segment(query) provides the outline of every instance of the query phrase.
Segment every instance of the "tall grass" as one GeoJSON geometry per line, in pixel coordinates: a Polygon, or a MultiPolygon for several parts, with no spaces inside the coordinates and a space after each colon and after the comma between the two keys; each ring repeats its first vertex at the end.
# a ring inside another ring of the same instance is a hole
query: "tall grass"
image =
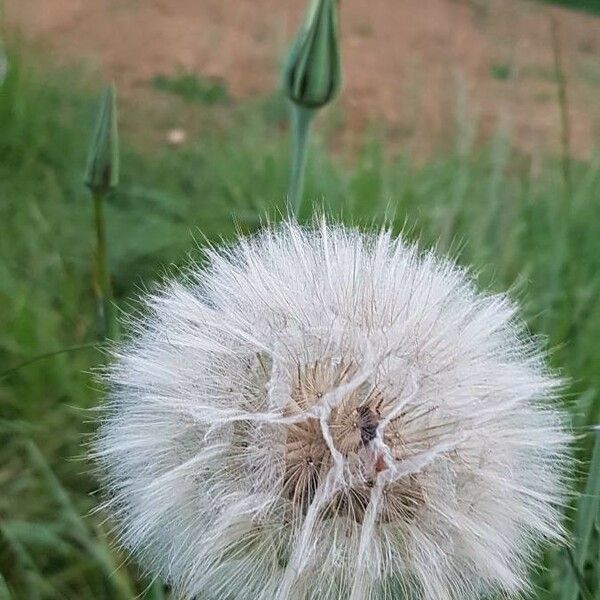
{"type": "MultiPolygon", "coordinates": [[[[84,457],[86,439],[94,427],[89,409],[100,401],[102,391],[90,373],[105,359],[94,347],[63,353],[13,369],[34,355],[95,341],[92,218],[93,207],[82,186],[82,172],[96,104],[71,73],[34,66],[39,59],[18,51],[10,56],[11,70],[0,95],[0,485],[0,597],[108,599],[133,598],[135,594],[163,598],[161,586],[153,585],[110,544],[110,526],[94,511],[96,482],[84,457]]],[[[586,428],[600,420],[600,309],[597,298],[600,291],[600,158],[571,165],[572,191],[569,201],[563,192],[560,158],[520,156],[499,133],[486,148],[474,149],[458,131],[454,150],[418,166],[405,156],[387,158],[377,138],[367,139],[356,157],[330,159],[323,140],[317,140],[308,163],[305,196],[343,220],[375,227],[386,220],[410,237],[453,253],[461,263],[475,265],[482,287],[514,290],[532,331],[544,337],[552,351],[552,363],[568,381],[565,397],[581,439],[579,444],[580,472],[573,474],[574,489],[582,490],[594,440],[586,428]]],[[[186,263],[190,253],[202,258],[197,244],[255,230],[265,218],[278,219],[284,210],[289,169],[287,134],[272,117],[271,101],[229,108],[229,127],[205,131],[200,139],[178,149],[156,148],[150,153],[124,145],[122,185],[107,207],[110,262],[119,310],[132,310],[139,287],[149,286],[169,268],[186,263]]],[[[565,598],[584,587],[599,599],[597,472],[589,478],[579,514],[571,508],[568,521],[578,534],[571,554],[578,571],[574,586],[568,551],[558,548],[549,549],[535,578],[534,599],[565,598]]]]}

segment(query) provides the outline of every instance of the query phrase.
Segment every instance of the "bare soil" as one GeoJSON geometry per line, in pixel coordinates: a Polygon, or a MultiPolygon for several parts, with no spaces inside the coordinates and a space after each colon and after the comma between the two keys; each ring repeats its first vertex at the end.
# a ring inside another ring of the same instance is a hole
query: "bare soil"
{"type": "MultiPolygon", "coordinates": [[[[391,141],[405,145],[417,155],[428,154],[455,140],[457,127],[475,123],[474,136],[484,138],[498,126],[506,128],[519,148],[534,155],[545,149],[559,150],[561,133],[554,57],[550,33],[550,15],[554,15],[559,25],[560,51],[566,77],[572,151],[576,157],[588,158],[600,139],[600,18],[523,0],[341,0],[345,85],[340,102],[342,136],[357,139],[371,124],[377,124],[391,141]]],[[[104,77],[116,80],[129,102],[148,102],[149,83],[156,74],[194,73],[201,77],[222,77],[234,98],[243,99],[268,93],[278,84],[278,66],[300,19],[305,0],[4,0],[6,22],[37,42],[59,61],[91,61],[104,77]]]]}

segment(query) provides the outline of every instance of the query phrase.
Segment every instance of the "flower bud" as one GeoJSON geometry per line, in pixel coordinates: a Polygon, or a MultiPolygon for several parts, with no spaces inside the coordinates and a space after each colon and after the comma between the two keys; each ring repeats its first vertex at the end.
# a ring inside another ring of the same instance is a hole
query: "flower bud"
{"type": "Polygon", "coordinates": [[[333,99],[340,87],[341,75],[338,30],[338,13],[337,0],[313,0],[302,26],[291,48],[284,74],[284,91],[293,103],[306,108],[315,109],[322,107],[333,99]]]}
{"type": "Polygon", "coordinates": [[[116,93],[115,88],[111,85],[103,92],[95,133],[90,148],[85,177],[85,185],[93,192],[106,193],[117,186],[119,178],[119,148],[117,118],[116,93]]]}

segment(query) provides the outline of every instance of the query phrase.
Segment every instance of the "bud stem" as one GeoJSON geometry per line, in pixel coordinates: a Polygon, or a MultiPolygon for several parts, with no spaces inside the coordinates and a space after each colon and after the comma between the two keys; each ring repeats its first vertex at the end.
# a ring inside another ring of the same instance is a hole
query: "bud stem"
{"type": "Polygon", "coordinates": [[[105,193],[96,191],[92,193],[94,204],[94,217],[96,236],[95,267],[94,272],[94,286],[97,298],[97,312],[101,334],[103,338],[118,339],[118,325],[113,304],[112,288],[108,265],[108,258],[104,209],[105,193]]]}
{"type": "Polygon", "coordinates": [[[293,209],[293,214],[297,217],[299,216],[302,200],[304,185],[304,177],[306,164],[310,126],[316,110],[292,104],[292,137],[293,151],[291,176],[288,197],[289,207],[293,209]]]}

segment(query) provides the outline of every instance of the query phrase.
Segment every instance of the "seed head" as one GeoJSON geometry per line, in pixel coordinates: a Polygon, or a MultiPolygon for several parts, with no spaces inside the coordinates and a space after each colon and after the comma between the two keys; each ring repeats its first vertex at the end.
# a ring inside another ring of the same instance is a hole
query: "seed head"
{"type": "Polygon", "coordinates": [[[540,541],[561,536],[560,514],[569,439],[561,412],[552,406],[558,383],[547,371],[542,357],[516,317],[514,304],[505,296],[479,293],[467,272],[432,253],[423,253],[387,232],[369,234],[324,224],[312,230],[288,224],[240,241],[230,249],[209,251],[206,266],[193,266],[184,282],[172,282],[146,300],[147,313],[134,321],[130,341],[122,347],[108,373],[110,399],[94,450],[106,476],[107,508],[116,518],[121,543],[137,555],[142,565],[171,583],[183,597],[253,600],[304,598],[366,600],[401,596],[421,600],[473,600],[494,592],[511,593],[525,587],[527,568],[540,541]]]}

